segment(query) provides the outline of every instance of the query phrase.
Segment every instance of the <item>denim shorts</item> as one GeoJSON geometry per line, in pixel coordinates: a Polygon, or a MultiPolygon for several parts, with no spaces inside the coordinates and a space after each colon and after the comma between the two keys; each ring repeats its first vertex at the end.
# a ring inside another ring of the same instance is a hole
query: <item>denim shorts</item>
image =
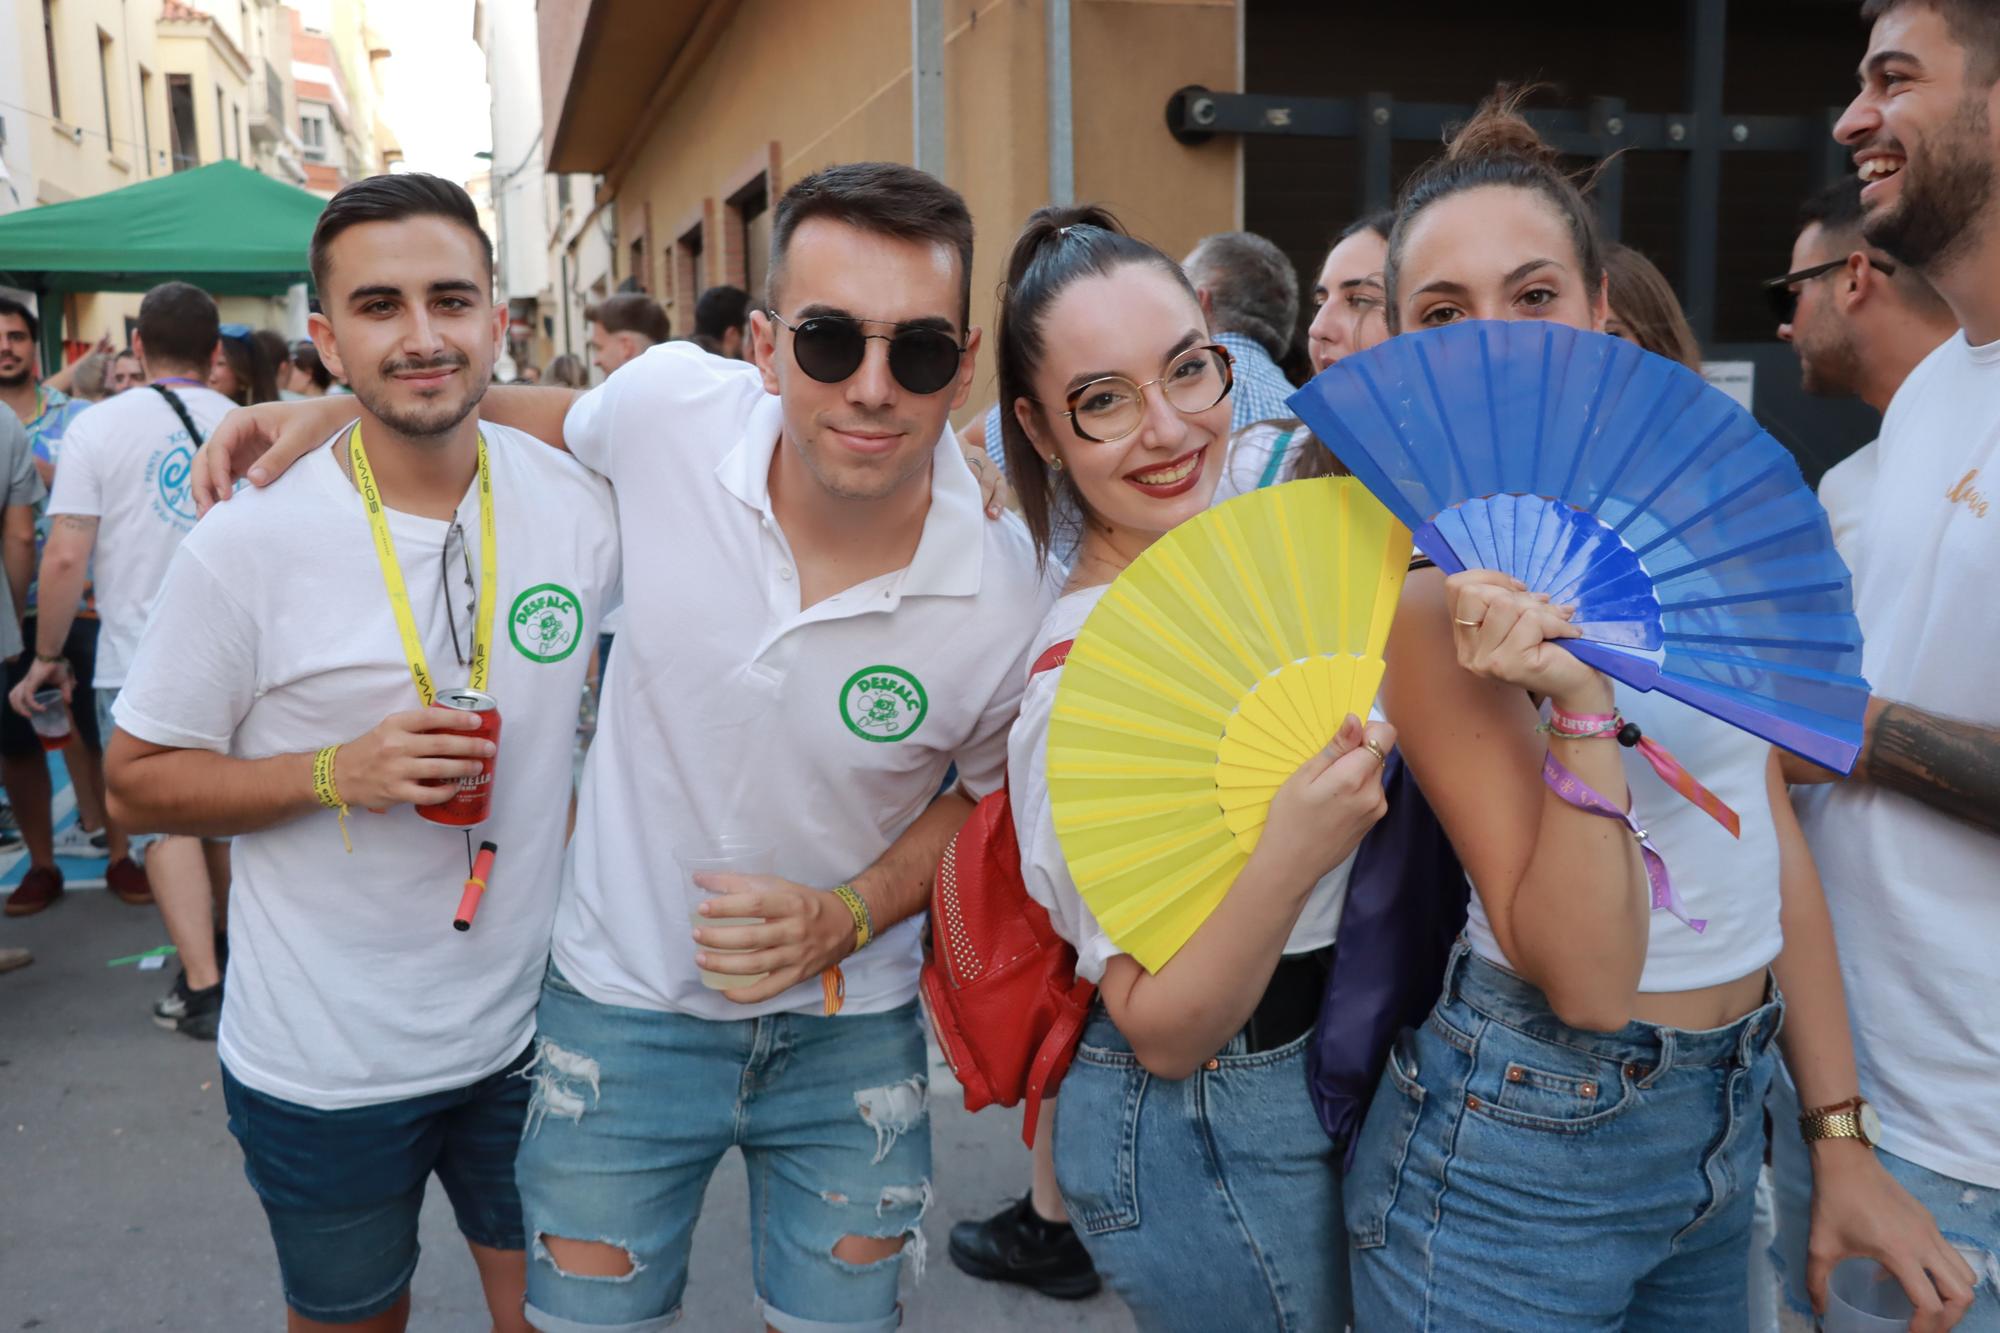
{"type": "Polygon", "coordinates": [[[327,1323],[356,1322],[391,1308],[405,1290],[418,1263],[418,1222],[428,1178],[434,1171],[448,1193],[461,1233],[474,1244],[498,1250],[522,1250],[525,1242],[512,1164],[529,1103],[529,1084],[521,1077],[528,1051],[504,1069],[467,1087],[382,1104],[332,1111],[309,1108],[250,1089],[223,1066],[222,1079],[230,1129],[244,1150],[246,1175],[265,1208],[279,1263],[286,1303],[303,1317],[327,1323]]]}
{"type": "Polygon", "coordinates": [[[1764,1149],[1763,1105],[1777,1060],[1772,1045],[1783,1011],[1774,985],[1764,1005],[1722,1029],[1687,1031],[1634,1022],[1611,1034],[1575,1029],[1557,1019],[1536,987],[1472,955],[1461,941],[1448,966],[1444,994],[1423,1026],[1399,1037],[1368,1115],[1344,1194],[1352,1255],[1357,1330],[1509,1330],[1731,1333],[1746,1328],[1748,1252],[1756,1183],[1764,1149]]]}
{"type": "MultiPolygon", "coordinates": [[[[1966,1257],[1978,1278],[1973,1306],[1956,1327],[1956,1333],[2000,1333],[2000,1190],[1973,1185],[1939,1174],[1878,1148],[1877,1157],[1904,1188],[1931,1213],[1942,1235],[1966,1257]]],[[[1781,1071],[1770,1092],[1769,1109],[1773,1135],[1770,1157],[1775,1195],[1776,1229],[1769,1256],[1781,1283],[1785,1312],[1780,1327],[1811,1329],[1814,1325],[1806,1278],[1812,1184],[1810,1151],[1796,1128],[1801,1109],[1793,1085],[1781,1071]]]]}
{"type": "Polygon", "coordinates": [[[527,1320],[546,1333],[649,1333],[677,1320],[688,1273],[691,1240],[709,1178],[730,1146],[741,1148],[749,1177],[752,1276],[767,1323],[782,1333],[876,1333],[899,1324],[898,1286],[905,1257],[920,1277],[924,1253],[920,1221],[931,1200],[931,1154],[925,1038],[914,1001],[889,1012],[828,1018],[791,1012],[729,1022],[597,1003],[578,992],[552,963],[539,1006],[533,1098],[517,1171],[532,1250],[527,1279],[527,1320]],[[561,1272],[543,1241],[547,1236],[603,1242],[626,1250],[631,1268],[615,1278],[561,1272]],[[847,1236],[906,1238],[902,1253],[862,1266],[832,1253],[847,1236]]]}
{"type": "Polygon", "coordinates": [[[1070,1218],[1100,1273],[1131,1309],[1140,1328],[1188,1333],[1340,1330],[1348,1314],[1347,1244],[1341,1223],[1340,1156],[1315,1116],[1305,1071],[1311,1032],[1270,1050],[1247,1054],[1241,1033],[1191,1078],[1173,1082],[1151,1076],[1098,1004],[1055,1102],[1054,1158],[1057,1177],[1070,1218]]]}

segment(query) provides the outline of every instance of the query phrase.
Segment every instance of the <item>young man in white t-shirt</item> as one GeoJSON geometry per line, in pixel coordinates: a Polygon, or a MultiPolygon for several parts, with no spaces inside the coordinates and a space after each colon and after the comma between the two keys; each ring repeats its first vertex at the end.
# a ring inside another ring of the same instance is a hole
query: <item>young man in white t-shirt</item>
{"type": "MultiPolygon", "coordinates": [[[[1017,520],[990,522],[947,420],[969,391],[979,333],[968,328],[972,226],[963,199],[925,173],[880,162],[831,167],[793,185],[774,211],[770,310],[752,314],[754,365],[715,358],[686,343],[653,347],[586,396],[556,389],[496,389],[487,412],[566,445],[613,483],[621,519],[627,613],[586,767],[542,1007],[536,1095],[518,1169],[533,1251],[527,1315],[542,1330],[661,1329],[678,1315],[702,1193],[717,1161],[733,1145],[744,1151],[754,1198],[751,1272],[770,1328],[831,1333],[895,1328],[903,1258],[919,1262],[930,1179],[927,1056],[916,1000],[924,911],[939,855],[977,797],[1000,786],[1032,637],[1052,596],[1017,520]],[[758,918],[763,925],[700,927],[675,857],[731,837],[765,851],[772,874],[718,879],[710,918],[758,918]],[[737,989],[709,989],[697,969],[753,979],[737,989]],[[937,795],[954,763],[961,786],[937,795]]],[[[239,413],[206,462],[255,455],[281,423],[313,421],[314,406],[291,404],[239,413]]],[[[250,475],[275,474],[294,449],[273,449],[250,475]]]]}
{"type": "Polygon", "coordinates": [[[276,1244],[291,1328],[403,1328],[427,1178],[441,1178],[478,1265],[495,1327],[521,1331],[525,1236],[512,1165],[530,1100],[526,1069],[559,882],[576,704],[598,619],[617,582],[617,530],[608,487],[569,457],[475,416],[504,336],[506,311],[491,302],[492,252],[463,189],[433,176],[374,176],[343,189],[319,218],[312,267],[326,312],[311,318],[320,354],[355,390],[335,405],[357,413],[278,484],[209,516],[180,548],[114,712],[117,729],[107,755],[112,804],[138,827],[237,837],[229,978],[219,1042],[228,1115],[276,1244]],[[491,810],[475,829],[429,821],[417,811],[486,791],[491,810]],[[469,928],[454,929],[477,843],[498,848],[469,928]],[[498,702],[498,738],[467,735],[488,713],[459,710],[462,689],[498,702]]]}
{"type": "MultiPolygon", "coordinates": [[[[99,621],[91,691],[68,700],[73,710],[93,710],[99,736],[108,741],[110,706],[123,682],[169,562],[196,520],[188,483],[193,453],[233,404],[204,383],[218,335],[218,310],[209,294],[183,281],[156,285],[142,298],[134,342],[150,381],[89,408],[67,428],[50,504],[50,532],[42,554],[34,662],[8,698],[16,712],[31,714],[35,692],[53,683],[70,692],[75,676],[63,653],[87,583],[94,583],[99,621]]],[[[214,1040],[222,1003],[222,967],[218,939],[229,870],[227,844],[175,837],[157,840],[147,852],[147,877],[182,968],[172,988],[153,1008],[157,1023],[197,1039],[214,1040]]]]}
{"type": "MultiPolygon", "coordinates": [[[[1869,501],[1845,547],[1855,568],[1856,610],[1866,639],[1864,672],[1874,687],[1860,762],[1802,820],[1822,875],[1838,938],[1865,1105],[1807,1109],[1801,1122],[1816,1153],[1876,1150],[1978,1272],[1980,1284],[1960,1330],[2000,1331],[2000,997],[1991,960],[2000,925],[2000,702],[1990,683],[2000,639],[1993,597],[2000,580],[2000,251],[2000,144],[2000,25],[1988,0],[1869,0],[1862,12],[1874,21],[1858,95],[1834,130],[1858,166],[1866,240],[1926,277],[1963,327],[1920,363],[1896,393],[1882,426],[1869,501]]],[[[1827,781],[1833,776],[1793,762],[1786,771],[1794,782],[1827,781]]],[[[1809,1267],[1816,1301],[1824,1295],[1825,1260],[1815,1255],[1809,1267]]]]}

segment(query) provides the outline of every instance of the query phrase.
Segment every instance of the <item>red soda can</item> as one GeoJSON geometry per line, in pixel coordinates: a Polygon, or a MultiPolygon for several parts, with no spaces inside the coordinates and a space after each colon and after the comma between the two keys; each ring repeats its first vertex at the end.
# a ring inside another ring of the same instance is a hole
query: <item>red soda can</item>
{"type": "MultiPolygon", "coordinates": [[[[418,806],[417,813],[427,820],[452,827],[471,827],[483,823],[489,816],[496,755],[481,760],[481,771],[478,775],[457,780],[457,790],[449,800],[435,805],[418,806]]],[[[497,702],[491,695],[467,688],[437,692],[432,706],[473,713],[481,723],[476,730],[459,733],[490,741],[497,747],[501,725],[497,702]]]]}

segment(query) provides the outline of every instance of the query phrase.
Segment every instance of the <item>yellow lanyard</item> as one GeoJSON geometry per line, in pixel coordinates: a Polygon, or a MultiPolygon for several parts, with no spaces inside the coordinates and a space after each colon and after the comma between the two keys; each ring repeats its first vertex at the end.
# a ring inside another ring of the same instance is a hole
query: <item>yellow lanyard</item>
{"type": "MultiPolygon", "coordinates": [[[[408,666],[419,697],[426,708],[434,702],[435,691],[379,491],[363,449],[359,422],[351,430],[348,446],[355,483],[363,499],[386,589],[397,621],[408,666]]],[[[487,687],[497,592],[497,541],[487,449],[482,433],[477,440],[477,465],[481,542],[481,576],[470,675],[470,689],[484,692],[487,687]]],[[[448,591],[445,611],[451,615],[448,591]]]]}

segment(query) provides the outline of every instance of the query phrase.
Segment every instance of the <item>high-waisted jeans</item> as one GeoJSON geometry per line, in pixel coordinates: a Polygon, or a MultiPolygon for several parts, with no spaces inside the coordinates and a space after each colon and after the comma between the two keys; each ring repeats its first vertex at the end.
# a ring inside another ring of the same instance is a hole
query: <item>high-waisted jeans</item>
{"type": "Polygon", "coordinates": [[[1345,1191],[1358,1333],[1499,1330],[1728,1333],[1745,1328],[1749,1239],[1755,1188],[1764,1148],[1763,1104],[1778,1059],[1772,1045],[1783,1011],[1775,986],[1761,1007],[1722,1029],[1688,1031],[1635,1022],[1608,1034],[1563,1024],[1533,985],[1474,956],[1461,943],[1448,968],[1444,994],[1423,1026],[1400,1037],[1371,1107],[1345,1191]]]}
{"type": "Polygon", "coordinates": [[[1348,1306],[1346,1244],[1341,1225],[1339,1155],[1316,1119],[1305,1078],[1309,1032],[1270,1050],[1251,1052],[1242,1033],[1190,1078],[1171,1082],[1149,1074],[1100,1005],[1094,1010],[1056,1101],[1054,1156],[1057,1178],[1072,1221],[1098,1269],[1146,1332],[1317,1333],[1344,1328],[1348,1306]]]}

